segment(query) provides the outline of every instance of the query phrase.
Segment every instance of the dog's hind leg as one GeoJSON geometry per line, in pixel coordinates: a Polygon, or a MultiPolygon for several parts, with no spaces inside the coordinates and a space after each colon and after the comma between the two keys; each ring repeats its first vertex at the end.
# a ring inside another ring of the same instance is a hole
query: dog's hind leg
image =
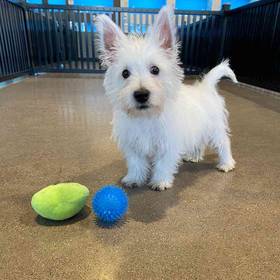
{"type": "Polygon", "coordinates": [[[234,169],[236,163],[232,156],[230,139],[226,132],[222,133],[220,133],[216,135],[216,136],[213,140],[214,147],[215,147],[218,153],[219,158],[219,162],[217,166],[217,168],[221,171],[227,172],[234,169]]]}

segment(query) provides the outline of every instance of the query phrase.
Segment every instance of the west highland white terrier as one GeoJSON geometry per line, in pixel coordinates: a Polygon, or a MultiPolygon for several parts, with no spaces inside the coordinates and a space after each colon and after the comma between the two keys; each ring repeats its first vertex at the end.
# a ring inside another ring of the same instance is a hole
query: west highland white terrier
{"type": "Polygon", "coordinates": [[[105,91],[113,106],[113,134],[127,161],[128,172],[121,182],[128,187],[140,186],[148,182],[153,190],[164,190],[172,187],[174,176],[182,159],[198,162],[203,159],[204,150],[208,145],[217,151],[219,158],[218,169],[227,172],[235,168],[235,162],[232,156],[229,134],[228,115],[223,97],[219,95],[216,89],[216,85],[223,76],[229,77],[232,81],[237,82],[235,75],[229,66],[228,61],[224,61],[205,75],[202,80],[192,85],[184,85],[183,80],[183,72],[179,65],[177,41],[173,10],[169,7],[163,7],[158,14],[154,24],[146,36],[137,35],[133,34],[126,36],[107,15],[100,15],[97,19],[97,28],[100,36],[99,41],[103,64],[107,66],[104,83],[105,91]]]}

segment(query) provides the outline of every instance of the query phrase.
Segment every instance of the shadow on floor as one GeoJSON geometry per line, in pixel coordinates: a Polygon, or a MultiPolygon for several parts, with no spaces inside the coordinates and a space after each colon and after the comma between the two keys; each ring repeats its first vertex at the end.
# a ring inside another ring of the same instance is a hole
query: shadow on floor
{"type": "Polygon", "coordinates": [[[126,220],[125,218],[120,220],[113,223],[107,223],[102,221],[95,217],[93,221],[99,228],[110,229],[120,228],[121,227],[126,224],[126,220]]]}
{"type": "MultiPolygon", "coordinates": [[[[152,191],[148,186],[132,189],[126,189],[129,199],[129,208],[127,216],[130,219],[148,224],[162,219],[166,214],[167,209],[176,205],[179,199],[179,193],[189,187],[193,186],[196,179],[207,174],[212,171],[216,172],[214,155],[208,155],[203,162],[197,164],[193,163],[183,163],[179,169],[178,173],[175,177],[174,187],[168,190],[161,192],[152,191]]],[[[103,178],[112,178],[112,174],[122,174],[125,169],[124,161],[120,161],[118,160],[109,165],[101,167],[103,168],[90,173],[87,173],[75,178],[71,178],[71,181],[80,183],[89,186],[94,182],[96,186],[100,186],[104,185],[103,178]],[[102,178],[100,177],[102,173],[102,178]]],[[[110,182],[109,184],[115,184],[120,185],[120,178],[115,176],[115,181],[110,182]]],[[[107,228],[109,225],[100,224],[100,221],[95,221],[96,224],[107,228]]],[[[123,224],[116,224],[117,227],[123,224]]],[[[95,192],[97,188],[91,191],[95,192]]]]}
{"type": "Polygon", "coordinates": [[[62,221],[58,221],[50,220],[44,218],[38,215],[36,216],[35,220],[37,224],[45,226],[62,226],[74,224],[80,222],[80,221],[85,219],[90,215],[91,211],[90,207],[86,206],[78,213],[78,214],[68,219],[62,221]]]}
{"type": "Polygon", "coordinates": [[[147,187],[136,189],[128,190],[127,192],[129,197],[130,205],[130,211],[129,216],[134,220],[148,224],[148,223],[152,223],[161,219],[165,216],[168,209],[177,205],[179,200],[179,194],[187,188],[193,186],[197,178],[204,176],[208,173],[214,170],[215,172],[215,165],[212,163],[206,162],[202,162],[197,164],[193,163],[183,163],[179,169],[179,171],[175,178],[174,186],[166,191],[158,192],[151,190],[147,187]]]}

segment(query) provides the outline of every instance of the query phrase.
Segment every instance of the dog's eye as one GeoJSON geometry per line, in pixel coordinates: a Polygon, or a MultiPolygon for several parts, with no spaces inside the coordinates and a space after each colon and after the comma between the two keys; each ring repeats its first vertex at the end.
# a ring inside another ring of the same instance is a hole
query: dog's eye
{"type": "Polygon", "coordinates": [[[150,72],[150,73],[154,75],[158,75],[160,71],[158,67],[154,65],[152,67],[151,65],[150,72]]]}
{"type": "Polygon", "coordinates": [[[123,69],[122,75],[124,79],[127,79],[130,75],[130,74],[129,70],[125,69],[124,71],[123,69]]]}

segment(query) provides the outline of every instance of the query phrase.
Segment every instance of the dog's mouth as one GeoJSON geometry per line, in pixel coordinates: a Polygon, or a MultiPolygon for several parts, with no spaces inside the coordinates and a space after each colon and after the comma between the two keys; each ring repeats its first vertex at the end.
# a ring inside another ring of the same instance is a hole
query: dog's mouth
{"type": "Polygon", "coordinates": [[[138,104],[131,108],[127,109],[127,113],[132,116],[139,117],[155,116],[160,115],[161,111],[161,107],[159,106],[155,106],[154,104],[150,104],[148,103],[146,104],[138,104]]]}
{"type": "Polygon", "coordinates": [[[138,105],[136,108],[139,110],[145,110],[149,108],[150,106],[147,104],[140,104],[142,105],[138,105]]]}

